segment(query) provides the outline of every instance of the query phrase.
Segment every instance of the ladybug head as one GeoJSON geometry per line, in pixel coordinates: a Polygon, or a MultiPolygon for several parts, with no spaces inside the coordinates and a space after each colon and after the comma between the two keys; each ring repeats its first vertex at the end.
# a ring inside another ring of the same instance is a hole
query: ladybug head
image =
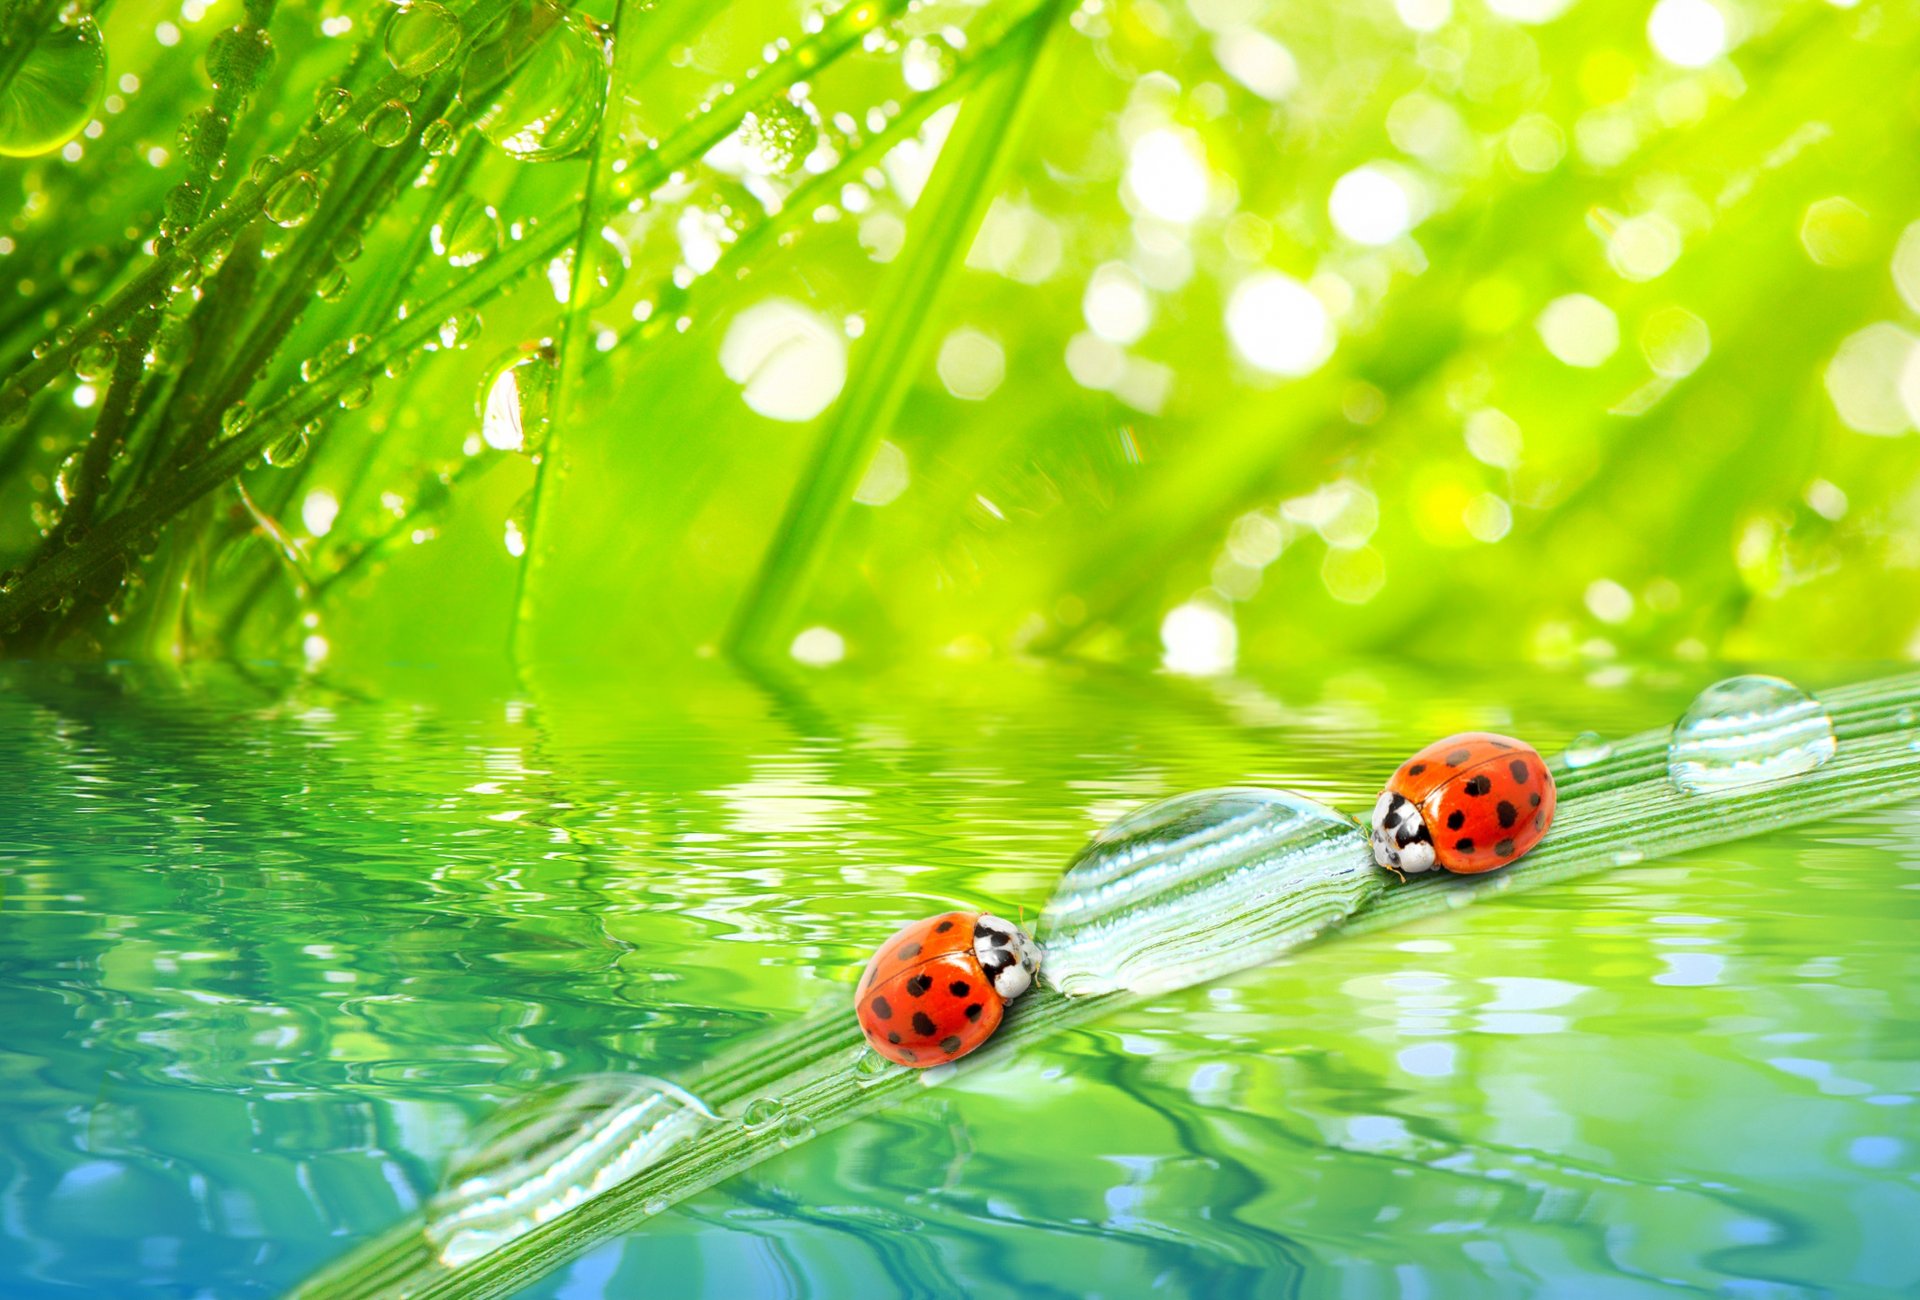
{"type": "Polygon", "coordinates": [[[1373,855],[1380,866],[1408,874],[1418,874],[1432,869],[1435,864],[1435,853],[1430,834],[1416,805],[1392,790],[1381,793],[1372,814],[1370,839],[1373,855]]]}
{"type": "Polygon", "coordinates": [[[1019,928],[1004,920],[987,914],[976,917],[974,933],[974,953],[987,977],[1004,1000],[1013,1000],[1028,990],[1045,956],[1041,947],[1019,928]]]}

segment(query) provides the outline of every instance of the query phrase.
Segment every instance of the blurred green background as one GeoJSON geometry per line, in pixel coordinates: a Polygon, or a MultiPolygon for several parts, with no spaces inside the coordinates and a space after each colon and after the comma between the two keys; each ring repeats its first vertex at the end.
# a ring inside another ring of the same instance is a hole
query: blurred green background
{"type": "Polygon", "coordinates": [[[1234,0],[868,4],[831,13],[796,3],[509,5],[230,3],[12,4],[10,25],[52,23],[0,99],[0,151],[54,142],[37,156],[1,159],[0,550],[17,569],[0,609],[11,651],[258,655],[333,668],[471,655],[618,666],[727,648],[818,665],[1063,651],[1202,670],[1363,650],[1536,660],[1908,657],[1916,646],[1920,384],[1920,14],[1907,4],[1413,0],[1333,6],[1234,0]],[[179,244],[157,296],[137,287],[155,231],[179,244]],[[69,94],[73,139],[31,133],[69,94]]]}

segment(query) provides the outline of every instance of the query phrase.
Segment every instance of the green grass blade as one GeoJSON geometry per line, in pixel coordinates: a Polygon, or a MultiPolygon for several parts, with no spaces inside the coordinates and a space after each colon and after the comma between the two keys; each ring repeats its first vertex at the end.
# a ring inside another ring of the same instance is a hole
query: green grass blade
{"type": "MultiPolygon", "coordinates": [[[[866,1052],[852,1016],[840,1006],[734,1045],[682,1084],[728,1118],[636,1177],[467,1265],[452,1269],[436,1261],[415,1219],[364,1246],[295,1291],[306,1300],[360,1300],[368,1296],[493,1297],[509,1294],[612,1237],[636,1230],[661,1209],[755,1166],[795,1144],[901,1102],[957,1073],[990,1068],[1042,1039],[1143,998],[1123,993],[1069,999],[1044,986],[1024,997],[991,1043],[954,1067],[919,1073],[896,1068],[872,1074],[860,1067],[866,1052]],[[805,1117],[802,1132],[749,1129],[738,1117],[746,1102],[757,1097],[781,1098],[788,1114],[805,1117]]],[[[1339,924],[1292,946],[1301,951],[1354,934],[1432,918],[1479,900],[1709,846],[1870,806],[1920,798],[1920,676],[1903,676],[1838,689],[1824,695],[1839,743],[1835,758],[1795,780],[1703,797],[1682,793],[1667,780],[1667,732],[1649,732],[1614,744],[1607,759],[1574,769],[1555,759],[1560,809],[1548,840],[1520,863],[1484,878],[1432,876],[1374,891],[1339,924]]],[[[1286,949],[1296,918],[1320,910],[1327,893],[1351,890],[1334,875],[1304,890],[1291,908],[1273,908],[1257,872],[1248,874],[1240,901],[1229,900],[1208,922],[1222,946],[1270,955],[1286,949]]],[[[1350,850],[1357,866],[1371,863],[1364,835],[1357,823],[1350,850]]]]}
{"type": "Polygon", "coordinates": [[[937,323],[935,308],[942,289],[967,250],[985,212],[1044,75],[1041,65],[1060,5],[1050,2],[1039,11],[1040,21],[1017,31],[1008,42],[1010,58],[999,74],[968,95],[918,203],[908,236],[874,301],[869,324],[873,338],[846,393],[840,399],[774,533],[727,637],[730,650],[748,659],[768,655],[791,624],[859,478],[919,372],[937,323]]]}

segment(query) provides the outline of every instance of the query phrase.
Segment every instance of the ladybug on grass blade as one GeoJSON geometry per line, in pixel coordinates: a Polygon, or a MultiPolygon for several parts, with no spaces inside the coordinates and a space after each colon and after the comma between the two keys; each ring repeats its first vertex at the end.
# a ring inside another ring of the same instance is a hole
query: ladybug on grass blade
{"type": "Polygon", "coordinates": [[[922,1068],[954,1061],[982,1045],[1000,1025],[1006,1004],[1028,990],[1044,957],[1041,947],[1016,926],[987,914],[954,911],[909,924],[883,943],[870,961],[856,991],[856,1018],[876,1052],[899,1065],[922,1068]]]}
{"type": "Polygon", "coordinates": [[[1556,807],[1555,781],[1538,752],[1522,741],[1491,733],[1470,731],[1429,744],[1401,765],[1380,795],[1371,817],[1371,844],[1377,864],[1398,873],[1417,874],[1439,867],[1453,873],[1476,874],[1502,867],[1528,852],[1546,834],[1556,807]]]}

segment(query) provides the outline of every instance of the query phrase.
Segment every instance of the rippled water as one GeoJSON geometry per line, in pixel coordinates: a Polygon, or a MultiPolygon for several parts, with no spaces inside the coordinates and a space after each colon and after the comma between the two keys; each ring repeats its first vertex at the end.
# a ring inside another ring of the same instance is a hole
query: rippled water
{"type": "MultiPolygon", "coordinates": [[[[958,668],[938,681],[747,683],[726,676],[484,691],[454,673],[397,677],[374,694],[229,668],[191,675],[16,665],[0,668],[0,1193],[0,1296],[267,1296],[417,1208],[494,1106],[559,1081],[604,1071],[674,1076],[742,1034],[844,998],[872,945],[907,919],[955,903],[1033,917],[1090,832],[1149,800],[1199,786],[1275,784],[1360,812],[1411,737],[1479,727],[1518,733],[1553,751],[1586,729],[1607,737],[1671,723],[1715,672],[1604,679],[1431,677],[1397,667],[1219,685],[1084,672],[958,668]]],[[[1649,1293],[1662,1282],[1733,1294],[1892,1293],[1920,1285],[1909,1225],[1920,1220],[1920,955],[1920,811],[1896,808],[1477,907],[1419,927],[1357,937],[1207,988],[1169,994],[789,1154],[678,1207],[533,1288],[529,1295],[1067,1295],[1328,1293],[1649,1293]]]]}

